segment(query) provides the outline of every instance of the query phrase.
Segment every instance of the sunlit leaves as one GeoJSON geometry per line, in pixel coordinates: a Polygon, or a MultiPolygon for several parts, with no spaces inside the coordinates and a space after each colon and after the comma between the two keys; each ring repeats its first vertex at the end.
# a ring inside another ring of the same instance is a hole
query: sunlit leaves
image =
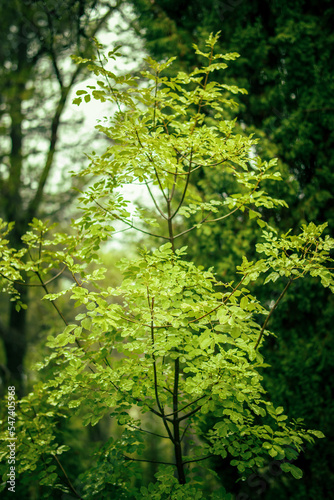
{"type": "MultiPolygon", "coordinates": [[[[195,49],[209,63],[189,74],[179,73],[173,78],[163,77],[163,71],[172,64],[173,58],[163,63],[147,59],[148,69],[141,74],[145,81],[139,86],[131,76],[119,77],[104,68],[104,58],[76,61],[88,65],[99,79],[96,85],[77,92],[76,103],[92,98],[113,103],[117,110],[112,118],[97,128],[112,140],[103,155],[90,155],[90,165],[82,172],[91,176],[92,182],[79,198],[82,215],[73,222],[71,235],[56,233],[47,225],[35,219],[23,239],[26,249],[20,255],[8,248],[7,227],[3,225],[1,273],[12,284],[21,277],[21,270],[36,278],[65,324],[64,329],[49,337],[47,345],[53,351],[38,368],[49,368],[53,373],[28,397],[40,410],[28,425],[36,440],[33,459],[29,453],[21,460],[32,469],[40,465],[47,443],[49,460],[60,449],[47,423],[57,419],[63,407],[80,416],[83,425],[95,425],[109,414],[123,429],[120,441],[107,443],[98,453],[98,463],[106,469],[105,475],[94,468],[83,477],[99,484],[95,489],[87,484],[86,491],[99,494],[112,478],[117,488],[124,485],[126,454],[145,455],[140,425],[147,412],[160,422],[173,446],[182,439],[175,429],[180,427],[184,437],[196,433],[196,446],[190,446],[189,456],[212,454],[230,458],[241,474],[264,464],[266,459],[291,460],[301,451],[303,441],[311,441],[323,434],[290,425],[282,407],[275,408],[264,395],[261,371],[266,365],[258,348],[263,334],[269,334],[266,324],[277,303],[268,312],[246,286],[265,275],[265,283],[286,278],[291,282],[308,273],[333,289],[333,276],[329,265],[333,239],[321,237],[325,227],[304,226],[298,236],[290,233],[281,236],[261,220],[263,210],[285,205],[285,201],[273,199],[260,184],[265,180],[279,180],[275,160],[264,162],[250,154],[257,140],[234,132],[236,122],[223,119],[224,107],[235,105],[227,94],[241,92],[238,88],[211,81],[212,72],[226,68],[226,61],[235,59],[237,54],[213,55],[217,36],[211,35],[207,41],[208,53],[195,49]],[[263,241],[257,248],[263,258],[250,263],[245,256],[238,269],[239,281],[227,283],[219,282],[212,269],[207,270],[187,259],[186,247],[178,248],[178,225],[190,215],[195,219],[194,228],[220,221],[241,211],[264,226],[263,241]],[[111,287],[105,280],[106,270],[99,266],[98,255],[102,243],[113,237],[116,224],[148,235],[156,241],[151,249],[142,248],[134,258],[123,258],[118,265],[124,279],[118,287],[111,287]],[[232,177],[234,190],[204,201],[192,181],[193,172],[209,170],[232,177]],[[145,187],[154,207],[146,213],[143,206],[133,212],[122,191],[125,185],[135,183],[145,187]],[[67,279],[61,290],[49,293],[46,281],[52,270],[60,268],[59,274],[66,271],[67,279]],[[57,300],[66,295],[73,307],[79,310],[70,324],[58,309],[57,300]],[[203,416],[210,413],[216,419],[202,441],[200,432],[203,416]],[[38,424],[43,413],[42,440],[38,440],[38,424]]],[[[183,488],[165,467],[157,476],[158,483],[141,491],[161,499],[162,489],[174,483],[178,498],[202,498],[202,491],[192,483],[183,488]]],[[[281,468],[300,478],[299,469],[284,462],[281,468]]],[[[51,469],[41,480],[52,484],[55,479],[51,469]]],[[[22,449],[28,438],[22,435],[22,449]]]]}

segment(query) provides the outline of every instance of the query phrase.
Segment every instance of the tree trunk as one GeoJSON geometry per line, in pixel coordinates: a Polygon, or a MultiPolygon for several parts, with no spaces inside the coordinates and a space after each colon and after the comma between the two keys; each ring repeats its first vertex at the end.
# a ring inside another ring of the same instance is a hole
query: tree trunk
{"type": "MultiPolygon", "coordinates": [[[[19,312],[15,308],[16,302],[10,302],[9,309],[9,319],[8,326],[3,333],[3,341],[6,354],[7,381],[8,385],[15,386],[18,397],[22,397],[24,393],[24,358],[27,350],[26,329],[26,310],[21,308],[19,312]]],[[[27,287],[17,287],[23,302],[27,303],[28,290],[27,287]]]]}
{"type": "MultiPolygon", "coordinates": [[[[9,113],[11,121],[10,132],[11,145],[9,178],[6,184],[6,190],[3,209],[7,221],[14,221],[15,225],[10,235],[10,245],[17,249],[22,247],[21,237],[28,228],[21,196],[22,169],[23,163],[23,124],[24,116],[22,106],[24,96],[26,76],[25,72],[30,70],[27,66],[27,47],[25,39],[21,35],[17,50],[17,79],[14,83],[14,89],[9,98],[9,113]]],[[[20,397],[23,393],[24,380],[23,373],[23,361],[27,349],[26,332],[26,310],[16,311],[16,302],[9,302],[8,326],[2,328],[3,340],[7,363],[6,372],[9,385],[15,385],[17,393],[20,397]]],[[[20,294],[23,303],[27,303],[28,295],[27,287],[18,286],[17,289],[20,294]]]]}

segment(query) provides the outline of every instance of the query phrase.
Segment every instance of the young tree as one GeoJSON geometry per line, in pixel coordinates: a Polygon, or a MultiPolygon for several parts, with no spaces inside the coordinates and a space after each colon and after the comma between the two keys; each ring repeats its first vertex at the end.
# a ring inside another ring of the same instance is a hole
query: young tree
{"type": "MultiPolygon", "coordinates": [[[[319,225],[328,222],[327,234],[333,234],[334,149],[333,144],[334,116],[334,70],[332,29],[334,10],[332,3],[327,0],[274,1],[210,0],[204,2],[193,0],[179,2],[175,0],[132,0],[137,12],[134,24],[144,35],[146,51],[157,61],[178,54],[177,67],[187,71],[199,64],[198,57],[190,50],[191,44],[211,32],[223,31],[219,43],[219,52],[237,51],[242,55],[224,74],[224,82],[243,86],[249,91],[249,96],[239,95],[238,121],[261,140],[256,146],[257,153],[264,159],[279,157],[278,165],[285,182],[277,183],[270,192],[287,201],[290,207],[267,212],[266,219],[284,231],[312,221],[319,225]]],[[[272,395],[273,400],[283,402],[291,414],[302,416],[311,428],[319,424],[319,406],[324,408],[320,415],[321,427],[330,441],[334,440],[332,417],[334,406],[330,394],[333,390],[332,374],[334,363],[334,337],[330,334],[334,318],[334,303],[332,294],[312,279],[298,281],[286,294],[283,314],[274,315],[270,323],[277,335],[264,346],[265,357],[272,368],[264,374],[264,383],[272,395]]],[[[221,227],[213,224],[195,233],[188,242],[190,257],[199,263],[203,258],[225,279],[232,279],[235,266],[243,253],[250,254],[260,236],[255,224],[243,215],[221,227]]],[[[282,485],[280,493],[273,489],[273,481],[266,481],[266,492],[258,495],[261,500],[281,497],[300,500],[308,496],[316,498],[326,498],[334,488],[334,476],[332,469],[334,450],[324,440],[316,449],[305,453],[301,463],[306,473],[303,482],[282,485]]],[[[201,173],[197,185],[205,194],[225,190],[226,179],[210,171],[201,173]]],[[[276,300],[279,282],[275,282],[262,298],[260,288],[255,292],[262,303],[276,300]]],[[[253,490],[249,495],[253,499],[257,498],[253,490]]]]}
{"type": "MultiPolygon", "coordinates": [[[[333,275],[327,265],[334,240],[320,237],[325,226],[305,225],[299,235],[280,235],[261,219],[263,211],[285,203],[268,195],[261,186],[265,180],[280,180],[274,161],[266,162],[251,157],[250,150],[257,140],[234,133],[235,121],[225,120],[225,109],[235,104],[228,96],[244,90],[211,80],[211,72],[226,69],[226,61],[237,59],[238,53],[214,54],[218,36],[209,35],[205,53],[195,46],[196,53],[207,62],[198,69],[169,78],[162,75],[174,58],[161,65],[148,57],[148,70],[141,73],[147,83],[138,86],[136,78],[115,76],[103,66],[103,60],[76,58],[78,63],[88,64],[97,76],[102,76],[95,87],[78,91],[75,103],[92,98],[115,102],[119,112],[97,127],[113,140],[112,144],[100,158],[91,154],[91,164],[82,174],[92,176],[93,182],[80,198],[83,216],[74,222],[75,235],[56,234],[52,238],[47,225],[35,219],[23,239],[27,249],[16,253],[3,242],[2,274],[8,284],[8,290],[21,280],[20,270],[35,275],[65,325],[65,330],[47,341],[52,353],[40,366],[49,374],[20,404],[17,431],[18,472],[25,478],[32,469],[43,485],[57,488],[61,479],[77,498],[145,498],[168,499],[232,498],[223,487],[206,479],[212,456],[229,457],[242,476],[255,469],[263,467],[270,456],[280,461],[282,470],[300,479],[302,471],[291,463],[302,450],[303,444],[323,436],[321,432],[303,429],[298,421],[288,423],[282,407],[275,407],[269,400],[261,383],[261,370],[266,366],[259,350],[269,332],[268,323],[290,285],[307,274],[319,278],[324,286],[334,289],[333,275]],[[238,280],[227,283],[218,281],[212,269],[207,270],[186,259],[186,247],[177,245],[190,232],[205,224],[221,221],[243,211],[263,228],[264,241],[257,249],[265,258],[250,263],[245,256],[237,269],[238,280]],[[75,411],[85,425],[94,425],[109,414],[122,430],[121,439],[110,438],[97,453],[94,464],[85,471],[76,483],[64,469],[60,455],[69,448],[62,441],[55,424],[75,411]],[[116,223],[150,236],[163,245],[150,249],[142,248],[137,258],[120,262],[124,280],[118,289],[98,283],[104,276],[104,269],[86,272],[86,263],[96,259],[101,243],[114,234],[116,223]],[[204,202],[191,182],[194,172],[204,169],[222,171],[236,180],[239,190],[204,202]],[[146,435],[170,444],[165,459],[154,460],[160,465],[155,484],[141,485],[139,464],[148,461],[146,435]],[[283,276],[287,283],[269,312],[246,287],[263,274],[268,282],[283,276]],[[130,215],[121,188],[136,182],[144,185],[156,211],[156,218],[141,209],[130,215]],[[74,284],[60,292],[49,293],[48,274],[56,265],[71,272],[74,284]],[[70,325],[57,306],[56,300],[66,293],[82,309],[70,325]],[[178,229],[180,219],[195,213],[197,224],[185,231],[178,229]],[[212,427],[203,434],[203,422],[207,413],[214,417],[212,427]],[[148,429],[144,420],[148,414],[155,423],[148,429]],[[31,256],[25,264],[23,254],[31,256]]],[[[116,48],[108,57],[119,56],[116,48]]]]}

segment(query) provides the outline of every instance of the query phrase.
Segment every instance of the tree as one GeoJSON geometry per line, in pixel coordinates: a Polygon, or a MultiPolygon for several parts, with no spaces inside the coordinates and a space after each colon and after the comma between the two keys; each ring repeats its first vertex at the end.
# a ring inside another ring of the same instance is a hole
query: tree
{"type": "MultiPolygon", "coordinates": [[[[222,36],[219,42],[221,51],[237,51],[242,55],[226,73],[226,81],[231,84],[236,82],[248,90],[249,96],[235,96],[240,106],[237,110],[238,119],[248,133],[254,132],[260,140],[256,147],[257,154],[266,159],[277,157],[284,182],[274,186],[266,186],[269,193],[285,199],[291,207],[267,212],[266,221],[284,230],[312,221],[321,224],[328,220],[327,234],[333,234],[333,206],[332,202],[334,186],[333,127],[333,59],[331,55],[333,44],[332,27],[334,9],[329,1],[269,2],[216,1],[198,2],[175,2],[134,0],[138,15],[135,24],[145,34],[146,48],[151,56],[159,60],[178,54],[179,67],[186,71],[192,69],[199,63],[196,55],[189,50],[192,42],[197,43],[201,36],[212,31],[222,30],[222,36]]],[[[329,395],[333,389],[329,374],[334,368],[332,326],[334,309],[332,295],[316,283],[306,279],[295,283],[288,291],[284,300],[284,314],[274,315],[271,321],[277,336],[264,346],[265,356],[272,369],[264,374],[265,384],[276,401],[283,402],[290,415],[303,416],[308,426],[318,425],[321,407],[321,427],[331,441],[333,437],[332,415],[333,411],[332,399],[329,395]]],[[[215,267],[221,278],[232,279],[235,266],[243,253],[253,259],[253,249],[260,236],[255,224],[242,215],[237,220],[227,221],[223,228],[219,225],[203,228],[188,242],[190,257],[198,262],[202,259],[215,267]]],[[[280,493],[271,489],[272,480],[267,481],[266,499],[279,498],[303,499],[307,495],[316,498],[325,498],[333,488],[334,478],[332,471],[333,450],[325,441],[317,449],[304,455],[305,482],[287,485],[280,493]]],[[[225,192],[226,177],[208,171],[197,181],[197,187],[203,193],[225,192]]],[[[282,282],[275,282],[261,298],[261,288],[253,291],[260,299],[274,303],[279,293],[277,289],[282,282]]],[[[254,488],[244,493],[254,499],[256,494],[254,488]]]]}
{"type": "MultiPolygon", "coordinates": [[[[52,173],[59,136],[61,120],[69,94],[73,86],[83,74],[83,67],[65,67],[63,58],[74,50],[81,55],[90,55],[92,50],[91,38],[104,26],[111,15],[120,5],[119,1],[107,7],[95,0],[66,0],[59,2],[52,0],[41,1],[18,0],[6,5],[2,3],[0,14],[1,23],[0,40],[1,80],[1,122],[5,145],[0,157],[1,165],[0,184],[2,195],[0,205],[0,214],[5,220],[16,222],[10,236],[11,245],[19,250],[22,245],[21,238],[33,218],[42,215],[41,210],[47,183],[52,173]],[[41,102],[46,111],[41,110],[41,102]]],[[[28,301],[27,287],[18,287],[23,306],[19,309],[12,301],[9,306],[8,325],[0,324],[6,359],[5,379],[10,379],[19,388],[22,384],[23,362],[27,346],[26,333],[26,305],[28,301]]],[[[59,207],[69,199],[66,191],[48,200],[48,204],[59,207]]]]}
{"type": "MultiPolygon", "coordinates": [[[[81,173],[88,174],[96,181],[80,196],[83,217],[75,221],[76,235],[52,234],[46,224],[35,219],[23,239],[27,248],[19,253],[3,244],[3,270],[10,293],[11,285],[22,279],[19,270],[35,275],[66,326],[64,331],[47,342],[52,352],[39,367],[49,370],[48,375],[19,405],[17,448],[20,458],[17,471],[24,477],[33,469],[41,484],[58,489],[61,479],[76,498],[191,498],[232,498],[223,487],[198,475],[198,465],[210,471],[210,465],[206,466],[211,456],[229,457],[242,475],[265,464],[269,456],[280,461],[282,470],[300,479],[302,472],[293,463],[305,442],[314,443],[314,437],[323,437],[322,432],[302,429],[299,422],[288,423],[282,407],[275,407],[265,395],[260,371],[265,365],[259,349],[269,332],[268,323],[290,284],[308,274],[320,280],[323,286],[334,289],[333,275],[328,267],[333,239],[321,236],[326,226],[304,225],[300,235],[280,235],[262,219],[262,211],[285,203],[268,195],[262,188],[263,181],[280,179],[275,160],[265,162],[249,157],[255,139],[234,133],[235,122],[223,119],[225,108],[234,104],[227,94],[242,92],[239,88],[211,81],[211,72],[227,68],[226,62],[238,58],[236,53],[214,54],[218,36],[209,35],[204,53],[195,45],[195,51],[207,61],[199,69],[167,78],[161,74],[173,62],[158,63],[148,57],[148,70],[141,73],[147,83],[138,86],[134,77],[118,77],[103,67],[103,57],[90,59],[89,66],[100,79],[96,86],[78,91],[77,104],[90,98],[117,103],[118,113],[98,128],[114,141],[102,156],[91,155],[91,165],[81,173]],[[251,263],[245,256],[237,269],[238,280],[227,283],[218,281],[212,269],[207,270],[186,259],[186,247],[177,248],[184,231],[178,232],[178,219],[197,213],[200,220],[186,232],[195,231],[198,226],[224,220],[239,211],[257,219],[265,237],[258,250],[264,257],[251,263]],[[62,465],[61,454],[69,449],[58,434],[56,423],[75,411],[85,425],[94,425],[109,413],[122,429],[120,440],[109,439],[97,453],[93,465],[83,473],[76,484],[62,465]],[[143,248],[134,260],[123,259],[120,264],[124,279],[119,289],[98,284],[105,272],[98,266],[91,274],[86,271],[86,263],[96,260],[101,243],[113,234],[115,221],[149,235],[164,244],[150,250],[143,248]],[[192,187],[192,174],[201,169],[223,170],[238,183],[239,190],[224,197],[203,201],[192,187]],[[147,461],[145,434],[170,443],[172,454],[168,449],[157,474],[155,483],[141,485],[139,463],[147,461]],[[143,209],[131,215],[120,191],[125,184],[139,182],[145,186],[156,210],[156,218],[148,217],[143,209]],[[288,283],[269,312],[246,288],[264,274],[268,283],[283,275],[288,283]],[[56,293],[49,293],[48,276],[54,265],[67,268],[74,281],[68,288],[56,293]],[[70,325],[59,309],[56,300],[67,293],[82,310],[70,325]],[[215,424],[203,434],[202,427],[208,411],[215,416],[215,424]],[[145,428],[146,414],[158,421],[152,431],[145,428]],[[34,257],[24,263],[24,252],[34,257]],[[93,283],[96,291],[87,288],[93,283]]],[[[117,47],[108,57],[118,57],[117,47]]],[[[78,57],[77,62],[86,64],[88,60],[78,57]]]]}

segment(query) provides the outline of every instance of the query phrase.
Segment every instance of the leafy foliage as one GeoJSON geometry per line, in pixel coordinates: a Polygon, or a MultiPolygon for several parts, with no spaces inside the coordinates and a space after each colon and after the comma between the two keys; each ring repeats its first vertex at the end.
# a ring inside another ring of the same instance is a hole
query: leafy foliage
{"type": "MultiPolygon", "coordinates": [[[[235,106],[228,93],[244,92],[236,87],[211,81],[211,72],[227,68],[225,61],[236,60],[237,54],[214,54],[218,36],[210,35],[206,42],[207,52],[194,48],[207,62],[189,74],[181,72],[170,78],[161,75],[174,60],[160,64],[148,57],[142,83],[132,76],[118,77],[105,68],[103,56],[76,62],[87,64],[98,77],[97,86],[78,93],[75,103],[80,105],[83,95],[114,103],[117,108],[115,115],[97,127],[113,140],[103,156],[90,155],[91,163],[83,173],[91,176],[92,184],[79,198],[83,215],[73,223],[73,235],[53,234],[46,224],[35,219],[24,238],[26,257],[16,255],[15,267],[37,278],[50,302],[66,324],[64,330],[47,339],[51,353],[40,365],[43,381],[21,402],[17,446],[22,462],[17,466],[21,474],[37,469],[40,483],[56,489],[63,478],[68,490],[80,498],[158,498],[232,498],[224,489],[208,488],[198,471],[198,464],[210,472],[210,457],[227,458],[243,475],[262,467],[272,458],[282,461],[282,470],[300,479],[302,471],[291,463],[303,449],[304,444],[324,435],[319,431],[305,430],[298,421],[289,423],[283,408],[270,402],[263,387],[261,371],[266,365],[259,350],[268,321],[287,289],[268,312],[246,286],[264,274],[267,282],[281,275],[291,282],[308,273],[333,289],[333,275],[328,265],[334,240],[320,237],[325,227],[304,226],[300,236],[278,235],[262,217],[265,210],[284,205],[283,201],[270,197],[263,186],[264,181],[281,179],[273,160],[252,159],[251,150],[257,140],[234,132],[235,121],[225,120],[225,107],[235,106]],[[177,242],[184,234],[210,223],[223,220],[237,213],[246,213],[264,228],[264,241],[257,249],[265,257],[255,262],[244,261],[238,268],[239,279],[226,283],[218,280],[213,271],[186,259],[186,246],[177,247],[177,242]],[[59,457],[67,449],[55,427],[56,421],[76,414],[85,426],[94,426],[109,414],[121,429],[121,437],[108,440],[96,453],[96,463],[87,469],[75,485],[64,470],[59,457]],[[114,233],[119,222],[126,229],[134,229],[164,243],[151,249],[142,248],[135,259],[122,259],[119,264],[124,280],[118,288],[104,283],[105,270],[100,267],[87,273],[87,264],[94,260],[98,264],[97,250],[114,233]],[[192,183],[193,172],[208,169],[223,172],[235,181],[229,185],[239,189],[208,200],[203,199],[192,183]],[[146,434],[170,443],[174,458],[154,461],[160,464],[155,483],[141,485],[139,464],[148,460],[146,434]],[[122,187],[135,182],[145,185],[156,212],[141,209],[131,214],[121,192],[122,187]],[[51,269],[65,270],[73,277],[67,288],[55,293],[49,293],[47,279],[51,269]],[[68,323],[57,306],[57,299],[64,295],[80,309],[73,323],[68,323]],[[195,218],[195,225],[182,232],[182,222],[191,213],[195,218]],[[157,432],[144,428],[147,414],[157,423],[157,432]],[[209,413],[216,421],[203,435],[203,423],[209,413]]],[[[2,276],[15,282],[18,278],[5,257],[2,276]]],[[[117,57],[117,47],[109,56],[117,57]]]]}
{"type": "MultiPolygon", "coordinates": [[[[333,4],[327,0],[309,0],[272,2],[210,1],[183,0],[182,5],[177,0],[131,0],[137,9],[135,25],[145,37],[145,47],[151,56],[159,60],[178,53],[177,68],[187,71],[199,64],[200,58],[190,50],[191,45],[213,31],[222,30],[218,52],[238,51],[242,56],[215,78],[226,83],[244,86],[250,94],[234,96],[239,105],[237,112],[239,124],[260,139],[256,147],[257,154],[265,159],[279,157],[278,167],[285,182],[266,185],[268,192],[287,201],[290,208],[266,212],[265,219],[284,232],[312,221],[317,224],[329,223],[325,234],[333,235],[333,203],[334,177],[333,134],[334,126],[333,59],[331,55],[333,43],[333,4]]],[[[321,427],[328,438],[308,449],[298,463],[305,471],[303,481],[298,482],[270,473],[270,467],[257,478],[235,484],[235,495],[254,499],[301,500],[307,497],[327,498],[334,487],[332,464],[334,459],[332,414],[334,410],[332,397],[333,387],[331,374],[334,368],[332,324],[334,319],[334,296],[316,280],[307,278],[294,282],[285,295],[278,314],[271,315],[270,326],[277,336],[269,338],[262,351],[271,369],[264,372],[264,384],[277,404],[282,404],[290,416],[303,417],[308,427],[321,427]]],[[[256,224],[240,214],[237,218],[229,219],[223,224],[204,226],[188,237],[189,259],[213,265],[221,279],[232,280],[236,266],[244,254],[251,260],[255,260],[254,248],[260,237],[256,224]]],[[[228,179],[210,170],[198,175],[197,188],[210,199],[213,193],[225,192],[228,179]]],[[[283,277],[262,287],[259,281],[252,290],[263,304],[274,304],[287,279],[283,277]]],[[[233,481],[233,470],[224,462],[216,461],[225,481],[233,481]]]]}

